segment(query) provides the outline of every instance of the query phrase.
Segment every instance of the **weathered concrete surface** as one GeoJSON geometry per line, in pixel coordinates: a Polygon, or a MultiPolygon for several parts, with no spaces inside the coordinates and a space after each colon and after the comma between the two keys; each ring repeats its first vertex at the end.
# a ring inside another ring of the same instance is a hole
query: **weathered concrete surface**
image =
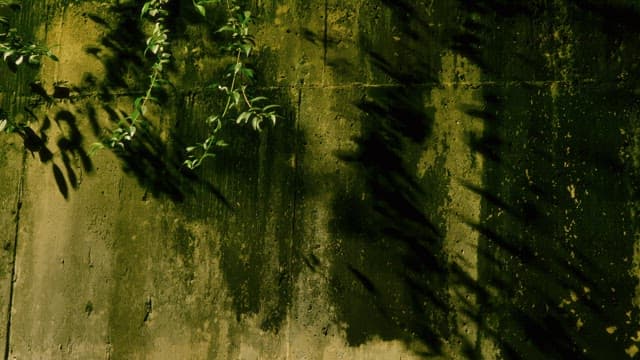
{"type": "Polygon", "coordinates": [[[91,158],[85,152],[101,133],[131,109],[132,98],[145,86],[148,64],[142,53],[145,37],[137,2],[28,0],[15,15],[20,28],[46,41],[61,62],[45,61],[39,73],[26,69],[2,77],[2,106],[17,116],[31,116],[34,135],[42,142],[33,154],[22,150],[20,137],[4,135],[0,143],[2,252],[0,268],[0,340],[9,339],[7,357],[19,359],[339,359],[484,358],[489,359],[620,358],[636,356],[638,291],[637,189],[639,129],[637,123],[637,5],[601,5],[595,2],[551,1],[518,2],[488,1],[253,1],[251,7],[260,18],[255,28],[258,44],[259,87],[282,106],[280,124],[257,134],[237,127],[226,130],[230,148],[195,174],[180,168],[183,146],[201,138],[203,120],[218,104],[206,89],[222,63],[212,30],[218,26],[213,8],[208,23],[199,18],[188,1],[170,5],[173,63],[169,76],[173,83],[149,111],[150,127],[123,153],[102,152],[91,158]],[[29,84],[37,77],[47,94],[35,94],[29,84]]]}
{"type": "Polygon", "coordinates": [[[1,258],[2,264],[0,268],[0,290],[2,295],[0,298],[0,319],[4,325],[0,333],[0,344],[3,350],[6,348],[7,328],[10,324],[9,314],[11,307],[13,273],[14,269],[13,265],[15,260],[16,224],[20,214],[22,199],[22,192],[23,184],[20,176],[23,169],[21,143],[17,142],[8,142],[2,144],[2,155],[0,155],[0,161],[2,168],[7,170],[2,172],[1,176],[2,190],[3,194],[1,202],[2,213],[0,216],[0,225],[3,229],[1,233],[2,254],[1,258]]]}
{"type": "MultiPolygon", "coordinates": [[[[15,250],[17,220],[19,216],[23,186],[21,176],[23,169],[23,158],[21,142],[17,138],[12,141],[3,141],[1,147],[0,164],[3,170],[0,174],[0,181],[3,195],[0,199],[2,212],[0,216],[2,252],[0,271],[0,290],[2,294],[0,301],[0,319],[5,326],[1,326],[0,335],[2,349],[6,348],[7,329],[9,322],[9,314],[11,306],[13,269],[15,250]]],[[[15,77],[7,76],[8,70],[2,70],[0,99],[4,110],[11,106],[13,98],[5,89],[15,86],[15,77]]]]}

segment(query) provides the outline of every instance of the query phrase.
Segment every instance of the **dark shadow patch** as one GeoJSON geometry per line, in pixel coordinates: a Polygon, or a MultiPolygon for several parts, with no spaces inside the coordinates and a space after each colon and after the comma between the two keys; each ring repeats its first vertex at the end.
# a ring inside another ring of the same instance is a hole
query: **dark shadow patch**
{"type": "MultiPolygon", "coordinates": [[[[142,94],[139,84],[147,84],[152,60],[143,55],[146,36],[142,30],[140,15],[140,4],[118,4],[111,5],[109,18],[104,18],[97,14],[83,14],[90,20],[102,27],[105,32],[99,43],[85,47],[85,52],[99,60],[103,65],[107,75],[100,80],[90,73],[84,74],[81,84],[70,86],[59,86],[55,89],[60,97],[66,98],[67,91],[82,93],[96,92],[103,103],[100,110],[105,111],[112,124],[109,128],[113,128],[129,114],[113,105],[122,92],[128,93],[132,97],[142,94]]],[[[212,195],[227,208],[231,207],[220,190],[194,172],[189,170],[182,164],[185,154],[183,148],[184,142],[182,138],[172,136],[178,133],[171,130],[170,140],[161,140],[159,130],[152,125],[151,119],[146,119],[138,126],[136,136],[122,148],[116,148],[114,151],[123,164],[123,168],[126,173],[136,177],[140,185],[155,197],[166,196],[177,202],[183,202],[188,197],[202,192],[205,197],[212,195]]],[[[172,1],[167,5],[171,15],[168,25],[173,41],[179,40],[182,33],[172,31],[185,26],[186,19],[181,14],[187,8],[194,5],[172,1]]],[[[103,138],[107,137],[109,132],[101,127],[98,120],[98,109],[89,103],[86,107],[86,115],[94,135],[103,138]]],[[[158,104],[179,104],[180,94],[176,94],[174,89],[156,88],[152,94],[158,104]]],[[[177,124],[184,120],[184,113],[179,109],[171,121],[177,124]]],[[[62,144],[76,150],[74,138],[72,137],[62,144]]],[[[174,64],[170,64],[168,72],[172,71],[174,64]]]]}
{"type": "MultiPolygon", "coordinates": [[[[449,336],[448,317],[449,308],[447,290],[448,273],[442,241],[443,233],[435,223],[426,203],[430,191],[418,180],[414,170],[424,143],[429,141],[432,132],[434,109],[424,105],[432,86],[437,86],[439,66],[427,52],[435,49],[421,49],[417,44],[421,42],[440,43],[430,28],[423,26],[429,22],[424,12],[408,2],[384,3],[394,22],[398,38],[406,39],[402,46],[384,43],[393,39],[371,39],[364,35],[359,42],[372,45],[367,50],[367,60],[380,78],[387,78],[395,86],[367,90],[362,100],[356,103],[360,113],[361,135],[354,140],[357,145],[356,151],[336,153],[337,158],[354,168],[354,178],[350,178],[348,189],[337,189],[334,194],[332,216],[329,230],[334,237],[341,240],[332,254],[336,263],[331,269],[332,295],[340,322],[348,323],[347,340],[351,346],[358,346],[376,337],[386,340],[400,340],[409,345],[421,341],[430,351],[420,355],[426,356],[441,354],[444,340],[449,336]],[[417,16],[406,18],[406,8],[417,16]],[[389,47],[401,56],[389,54],[389,47]]],[[[347,71],[350,66],[340,66],[347,71]]]]}
{"type": "Polygon", "coordinates": [[[69,87],[62,85],[55,85],[54,88],[54,92],[52,96],[53,98],[58,99],[68,99],[70,98],[71,90],[69,87]]]}
{"type": "Polygon", "coordinates": [[[52,167],[54,178],[56,182],[58,189],[66,201],[68,199],[69,191],[67,183],[64,175],[60,168],[55,164],[52,164],[52,167]]]}
{"type": "Polygon", "coordinates": [[[347,264],[347,268],[355,277],[366,290],[374,296],[377,296],[379,293],[375,286],[370,279],[358,270],[351,266],[352,265],[347,264]]]}
{"type": "MultiPolygon", "coordinates": [[[[231,195],[229,200],[233,207],[233,214],[220,218],[219,226],[236,230],[224,234],[221,243],[221,269],[226,280],[234,311],[238,319],[246,315],[259,314],[261,330],[279,333],[287,316],[292,301],[297,277],[304,263],[297,257],[300,235],[295,232],[297,199],[301,190],[300,163],[292,166],[291,158],[299,159],[300,143],[304,141],[304,136],[297,127],[297,115],[284,92],[274,91],[264,94],[282,106],[279,113],[284,117],[275,127],[268,126],[260,134],[242,126],[231,126],[224,130],[223,137],[230,145],[213,161],[207,163],[202,171],[209,176],[214,176],[226,185],[223,189],[231,195]],[[280,264],[277,268],[273,268],[272,263],[280,264]]],[[[198,122],[187,122],[190,131],[197,132],[198,122]]]]}
{"type": "Polygon", "coordinates": [[[123,162],[123,169],[125,173],[135,176],[142,188],[146,189],[155,197],[165,195],[174,201],[181,202],[186,199],[187,194],[191,194],[195,191],[194,184],[199,184],[229,208],[230,205],[222,193],[209,183],[201,181],[197,174],[183,166],[180,154],[171,151],[148,127],[140,126],[137,131],[136,137],[131,141],[126,143],[124,149],[114,149],[116,154],[123,162]]]}
{"type": "MultiPolygon", "coordinates": [[[[336,154],[357,169],[356,179],[350,179],[349,191],[336,190],[330,231],[340,242],[333,254],[337,262],[332,277],[339,319],[350,325],[346,333],[350,345],[356,346],[375,336],[385,339],[420,339],[432,349],[441,350],[442,340],[456,335],[445,319],[452,314],[446,290],[455,284],[475,295],[481,311],[469,311],[478,304],[462,304],[462,312],[471,317],[481,334],[497,344],[505,358],[605,358],[612,355],[622,358],[637,315],[632,300],[635,281],[628,275],[636,230],[627,202],[638,197],[638,183],[631,175],[630,165],[621,160],[620,149],[626,145],[620,129],[633,129],[638,103],[631,94],[638,87],[635,74],[622,83],[613,80],[615,74],[637,72],[629,60],[637,56],[637,40],[618,30],[595,34],[584,19],[596,19],[599,25],[633,30],[638,6],[568,2],[569,15],[562,22],[553,16],[561,5],[543,2],[519,3],[500,1],[459,2],[452,5],[456,18],[447,20],[447,33],[432,41],[424,41],[434,33],[426,27],[412,1],[381,1],[395,15],[394,24],[402,24],[399,38],[408,39],[407,50],[415,38],[434,45],[437,54],[449,48],[476,64],[483,71],[483,107],[463,107],[464,113],[484,123],[484,133],[466,138],[471,154],[480,154],[485,160],[484,185],[463,184],[483,199],[482,222],[463,221],[480,234],[479,279],[473,279],[456,266],[443,266],[442,235],[424,203],[433,197],[408,169],[415,168],[415,145],[429,141],[430,128],[418,120],[431,118],[418,98],[428,96],[428,83],[437,79],[439,63],[425,53],[402,57],[403,49],[396,49],[402,63],[387,55],[383,40],[360,40],[371,45],[370,61],[379,72],[391,78],[399,88],[372,90],[359,105],[363,113],[357,152],[336,154]],[[568,42],[562,31],[572,31],[575,56],[568,77],[551,91],[550,86],[568,65],[560,62],[554,70],[543,53],[561,51],[568,42]],[[602,65],[614,54],[622,59],[606,71],[594,66],[589,58],[602,65]],[[394,312],[400,307],[413,318],[429,319],[428,324],[404,318],[394,312]],[[604,42],[603,52],[588,50],[593,39],[604,42]],[[395,324],[381,314],[360,309],[375,309],[380,304],[395,324]],[[581,82],[586,75],[606,82],[594,84],[581,82]],[[607,324],[617,324],[616,335],[606,335],[607,324]],[[625,12],[621,25],[613,24],[614,14],[625,12]],[[554,38],[532,39],[561,28],[554,38]],[[412,305],[408,298],[428,302],[430,306],[412,305]],[[413,332],[411,336],[394,327],[400,324],[413,332]],[[390,293],[399,294],[395,303],[385,296],[390,293]],[[634,109],[620,116],[620,109],[634,109]]],[[[480,343],[460,344],[467,359],[480,357],[480,343]]],[[[313,34],[303,34],[308,41],[318,44],[319,38],[313,34]]],[[[352,71],[347,60],[339,63],[341,71],[352,71]]]]}
{"type": "Polygon", "coordinates": [[[63,160],[67,168],[70,169],[71,167],[70,161],[71,157],[76,157],[80,160],[83,170],[89,173],[93,172],[93,165],[92,161],[86,152],[83,147],[83,137],[78,127],[75,115],[69,111],[63,110],[56,113],[54,120],[60,129],[63,135],[58,139],[57,144],[62,154],[63,160]]]}
{"type": "Polygon", "coordinates": [[[484,108],[464,110],[484,123],[484,135],[468,138],[470,147],[485,158],[485,178],[483,186],[465,185],[483,199],[483,221],[479,224],[466,222],[482,235],[479,251],[479,287],[498,290],[493,297],[479,297],[482,335],[493,339],[506,359],[532,358],[571,359],[623,358],[631,335],[638,315],[632,302],[635,280],[628,275],[631,264],[622,260],[632,252],[637,227],[631,219],[627,200],[637,194],[639,185],[632,177],[631,169],[620,160],[620,150],[625,145],[619,129],[634,129],[635,114],[617,115],[622,107],[637,113],[637,101],[630,95],[637,82],[635,75],[613,87],[613,77],[629,68],[629,59],[637,56],[637,45],[620,49],[619,44],[637,44],[620,28],[631,29],[639,11],[629,2],[597,5],[591,1],[556,4],[535,2],[505,10],[503,1],[478,1],[461,6],[465,18],[461,33],[454,42],[454,48],[481,67],[487,83],[516,80],[513,84],[484,86],[484,108]],[[534,49],[523,49],[520,44],[533,44],[553,55],[570,42],[574,50],[571,65],[556,59],[555,69],[534,49]],[[543,79],[556,80],[564,69],[565,81],[552,90],[549,85],[526,83],[543,79]],[[561,22],[552,16],[566,5],[569,14],[561,22]],[[545,31],[554,34],[553,41],[531,39],[545,31]],[[582,82],[582,75],[597,80],[594,84],[582,82]],[[623,13],[624,17],[616,24],[611,15],[623,13]],[[602,331],[614,324],[616,328],[615,335],[602,331]],[[518,70],[512,59],[528,64],[518,70]],[[619,62],[607,63],[612,55],[621,57],[619,62]],[[571,31],[572,40],[564,39],[565,31],[571,31]],[[512,41],[513,47],[505,46],[504,40],[512,41]],[[507,34],[520,34],[507,40],[507,34]]]}
{"type": "Polygon", "coordinates": [[[29,83],[30,91],[34,94],[39,96],[47,103],[51,103],[52,100],[50,95],[47,92],[39,81],[37,81],[29,83]]]}
{"type": "Polygon", "coordinates": [[[46,145],[45,141],[46,137],[44,136],[39,136],[30,127],[25,127],[17,131],[17,133],[23,140],[24,145],[27,150],[31,152],[31,154],[38,153],[41,162],[45,163],[50,161],[53,157],[53,155],[46,145]]]}

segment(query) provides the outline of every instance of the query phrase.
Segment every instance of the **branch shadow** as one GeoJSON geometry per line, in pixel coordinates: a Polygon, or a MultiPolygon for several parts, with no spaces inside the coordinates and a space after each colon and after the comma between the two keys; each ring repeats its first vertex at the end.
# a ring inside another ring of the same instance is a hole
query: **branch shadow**
{"type": "MultiPolygon", "coordinates": [[[[363,39],[359,42],[370,45],[368,59],[375,69],[393,81],[397,88],[368,90],[365,99],[357,104],[362,112],[362,135],[356,139],[357,151],[335,155],[356,170],[355,180],[350,178],[348,189],[336,190],[330,231],[341,242],[333,254],[337,262],[332,277],[339,320],[348,324],[347,339],[352,347],[374,338],[401,340],[411,347],[416,339],[422,341],[430,351],[418,353],[426,357],[447,355],[445,342],[457,336],[449,319],[456,317],[448,288],[460,286],[477,299],[456,308],[474,321],[479,337],[460,346],[465,358],[482,358],[485,344],[492,343],[504,358],[590,359],[627,357],[639,313],[632,302],[635,293],[632,257],[637,229],[627,201],[638,198],[637,168],[621,160],[620,150],[631,151],[633,141],[619,129],[635,129],[637,75],[629,75],[619,86],[616,77],[632,68],[630,60],[637,56],[638,40],[627,35],[640,21],[640,10],[630,2],[620,5],[567,1],[565,5],[485,0],[440,5],[447,31],[435,32],[431,21],[410,1],[380,1],[400,29],[398,38],[411,39],[402,49],[379,40],[363,39]],[[478,246],[478,279],[472,278],[456,264],[448,263],[442,243],[446,233],[442,220],[429,205],[441,190],[415,178],[417,144],[429,143],[434,113],[424,106],[431,88],[438,86],[439,65],[427,51],[413,45],[412,40],[442,51],[451,50],[467,59],[482,70],[482,106],[468,106],[459,110],[484,125],[482,134],[467,136],[469,155],[485,159],[482,185],[460,181],[466,190],[482,198],[481,220],[460,219],[481,236],[478,246]],[[552,65],[542,52],[566,46],[563,40],[533,37],[552,29],[573,29],[576,62],[552,65]],[[613,54],[622,58],[612,69],[595,67],[613,54]],[[569,15],[561,21],[549,15],[558,13],[558,6],[567,6],[569,15]],[[600,41],[605,51],[588,52],[592,40],[600,41]],[[564,65],[573,67],[569,78],[557,79],[564,65]],[[401,63],[377,47],[397,50],[401,63]],[[582,75],[597,79],[596,84],[584,83],[582,75]],[[620,24],[615,25],[616,14],[624,14],[620,24]],[[540,50],[530,45],[537,40],[540,50]]],[[[308,42],[319,43],[321,37],[305,32],[308,42]]],[[[343,72],[353,71],[354,64],[340,64],[343,72]]],[[[307,259],[308,267],[317,267],[318,261],[307,259]]]]}
{"type": "MultiPolygon", "coordinates": [[[[154,94],[160,104],[168,104],[176,112],[168,115],[161,110],[160,120],[147,119],[146,125],[139,128],[133,140],[113,152],[122,162],[124,171],[134,177],[152,196],[165,196],[173,201],[183,203],[180,209],[190,219],[202,218],[210,227],[220,229],[221,268],[233,312],[238,320],[250,315],[260,314],[259,326],[264,331],[278,333],[286,321],[295,289],[299,266],[297,261],[291,260],[295,251],[292,209],[299,181],[296,169],[291,166],[291,159],[301,151],[293,145],[304,140],[304,134],[296,125],[296,113],[285,90],[264,90],[264,94],[280,105],[279,111],[284,117],[276,127],[267,126],[260,134],[241,126],[224,126],[221,136],[230,145],[196,171],[188,170],[182,163],[186,156],[184,149],[195,142],[203,141],[208,130],[204,121],[213,109],[218,109],[221,101],[218,89],[209,89],[207,81],[222,71],[221,37],[226,35],[216,31],[226,20],[223,13],[212,11],[212,16],[204,20],[194,11],[192,2],[170,1],[171,21],[168,25],[175,54],[167,76],[187,89],[177,89],[169,84],[165,94],[154,94]],[[198,35],[186,40],[186,26],[198,24],[198,35]],[[190,40],[187,54],[182,52],[181,41],[190,40]],[[282,264],[276,273],[272,268],[273,260],[282,264]],[[207,179],[221,184],[219,188],[207,179]],[[201,56],[211,56],[199,62],[201,56]],[[281,189],[294,189],[290,193],[281,189]]],[[[100,136],[103,131],[97,114],[105,112],[114,126],[128,115],[117,104],[117,98],[135,96],[136,84],[146,84],[145,70],[149,65],[141,51],[145,46],[139,18],[139,6],[134,4],[112,5],[117,22],[103,20],[93,13],[91,19],[105,28],[105,35],[98,45],[87,47],[86,52],[102,62],[107,74],[102,80],[89,73],[76,91],[88,92],[96,91],[104,102],[101,107],[87,106],[85,111],[95,135],[100,136]]],[[[188,257],[188,245],[194,238],[186,228],[180,228],[183,233],[176,237],[176,246],[188,257]]],[[[256,88],[270,86],[269,80],[260,76],[254,84],[256,88]]],[[[267,55],[262,54],[255,61],[258,65],[277,59],[264,59],[267,55]]],[[[187,268],[194,264],[187,262],[187,268]]]]}
{"type": "MultiPolygon", "coordinates": [[[[97,45],[86,46],[85,52],[99,60],[105,69],[105,76],[99,79],[94,74],[88,73],[84,74],[82,83],[72,86],[71,91],[83,94],[96,93],[103,104],[100,108],[87,103],[85,111],[95,137],[102,138],[110,131],[100,125],[98,113],[106,113],[110,121],[110,128],[114,127],[127,116],[127,111],[121,110],[117,100],[123,97],[134,97],[140,93],[138,84],[148,84],[147,74],[151,61],[144,56],[146,34],[143,32],[139,14],[140,6],[133,3],[120,3],[111,5],[109,19],[104,18],[101,14],[89,13],[83,15],[88,19],[104,29],[104,34],[97,45]]],[[[196,172],[187,169],[181,162],[186,157],[183,144],[190,139],[176,137],[177,131],[169,129],[169,137],[161,138],[162,119],[149,119],[144,121],[133,140],[121,148],[114,148],[113,151],[122,162],[125,173],[134,176],[142,187],[155,197],[166,196],[175,202],[182,202],[197,192],[203,194],[210,194],[230,210],[231,206],[219,189],[196,172]]],[[[187,17],[180,15],[186,7],[180,2],[172,1],[168,6],[176,16],[172,16],[167,26],[172,30],[184,28],[187,17]]],[[[159,104],[170,104],[181,99],[180,94],[176,94],[172,84],[168,86],[155,89],[152,95],[159,104]]],[[[185,114],[176,110],[174,114],[159,114],[173,117],[170,122],[177,124],[185,122],[185,114]]],[[[175,71],[175,65],[171,64],[168,72],[175,71]]]]}
{"type": "MultiPolygon", "coordinates": [[[[359,111],[360,135],[355,138],[355,151],[339,152],[334,155],[356,172],[346,188],[337,190],[333,197],[330,231],[335,239],[342,239],[332,254],[335,263],[331,271],[332,296],[340,322],[348,324],[346,331],[349,346],[358,346],[376,338],[402,341],[417,354],[426,357],[444,355],[445,341],[452,335],[449,320],[451,307],[447,286],[453,276],[443,247],[444,233],[438,215],[430,211],[428,205],[434,190],[424,184],[414,172],[424,143],[431,141],[434,119],[434,108],[425,105],[432,88],[439,86],[438,73],[440,65],[429,52],[443,43],[434,31],[422,9],[407,1],[381,2],[384,10],[392,15],[396,37],[405,39],[401,46],[370,37],[362,30],[358,43],[367,44],[366,60],[377,75],[389,82],[389,86],[365,90],[361,100],[355,104],[359,111]],[[424,43],[437,44],[427,48],[419,45],[424,43]]],[[[332,69],[340,76],[349,77],[348,73],[358,71],[355,64],[342,63],[332,69]]],[[[328,65],[333,66],[335,62],[328,58],[328,65]]],[[[468,281],[462,275],[458,281],[468,281]]]]}
{"type": "Polygon", "coordinates": [[[638,184],[630,167],[622,162],[619,153],[626,143],[619,128],[633,128],[633,115],[617,116],[621,108],[637,107],[633,90],[637,84],[634,75],[622,86],[612,86],[615,77],[628,66],[627,59],[606,68],[597,66],[613,53],[619,53],[622,59],[633,58],[637,50],[622,52],[614,45],[631,41],[624,32],[604,30],[612,20],[611,14],[625,13],[624,18],[612,28],[627,27],[640,19],[640,13],[628,3],[620,5],[568,1],[562,5],[531,3],[524,6],[506,7],[503,1],[481,1],[462,5],[468,22],[455,37],[453,49],[472,60],[482,69],[487,81],[516,81],[517,86],[489,85],[483,87],[483,108],[467,109],[467,114],[484,122],[483,136],[469,137],[468,146],[487,160],[483,185],[465,184],[466,188],[483,197],[482,222],[466,222],[482,235],[479,251],[479,284],[495,292],[492,297],[481,297],[481,330],[501,351],[504,358],[591,359],[628,356],[629,338],[637,330],[633,324],[638,315],[632,302],[635,292],[629,257],[634,247],[634,228],[627,200],[637,195],[638,184]],[[513,43],[526,44],[531,34],[555,29],[562,35],[554,41],[541,43],[550,54],[566,45],[561,36],[572,28],[575,62],[557,65],[571,70],[561,86],[552,85],[560,72],[535,51],[523,52],[517,44],[511,50],[504,47],[505,34],[521,34],[513,43]],[[528,19],[545,18],[546,14],[558,13],[558,6],[567,6],[570,15],[562,21],[551,19],[532,24],[528,19]],[[527,71],[518,71],[510,63],[515,57],[527,71]],[[582,82],[581,75],[597,79],[594,85],[582,82]],[[542,79],[549,80],[548,84],[535,82],[542,79]],[[615,243],[615,247],[605,246],[605,242],[615,243]],[[596,107],[591,99],[599,99],[596,107]]]}
{"type": "Polygon", "coordinates": [[[64,171],[55,161],[55,156],[49,146],[50,137],[47,133],[51,130],[52,122],[46,114],[41,121],[30,108],[25,107],[24,111],[33,118],[31,123],[40,124],[38,132],[32,129],[32,125],[19,128],[16,132],[23,140],[25,149],[31,153],[33,158],[37,152],[39,161],[44,164],[51,163],[53,176],[59,191],[66,201],[69,197],[69,186],[76,191],[79,186],[78,171],[89,174],[94,171],[93,163],[83,148],[83,138],[76,122],[76,118],[71,112],[61,111],[56,114],[54,121],[61,134],[56,140],[57,152],[61,158],[64,171]]]}

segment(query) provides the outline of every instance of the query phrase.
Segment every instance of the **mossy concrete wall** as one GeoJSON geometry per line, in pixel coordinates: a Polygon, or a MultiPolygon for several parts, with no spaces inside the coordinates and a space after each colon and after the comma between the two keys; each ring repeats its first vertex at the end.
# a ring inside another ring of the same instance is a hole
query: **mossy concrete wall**
{"type": "Polygon", "coordinates": [[[211,7],[207,21],[198,16],[190,1],[172,1],[169,7],[172,62],[169,85],[148,113],[149,126],[122,152],[103,151],[90,158],[87,148],[132,109],[132,99],[145,89],[150,63],[143,55],[146,27],[140,22],[138,1],[24,0],[20,11],[9,14],[22,32],[49,45],[61,61],[45,61],[39,69],[2,70],[0,97],[2,108],[30,122],[31,136],[4,135],[0,140],[0,226],[0,347],[10,359],[413,359],[431,357],[445,359],[632,359],[640,349],[638,317],[640,252],[636,215],[640,149],[638,118],[638,70],[640,9],[634,2],[554,1],[257,0],[245,3],[259,19],[252,28],[259,46],[255,59],[259,89],[281,106],[279,123],[258,133],[239,127],[225,130],[230,147],[195,173],[181,167],[185,146],[204,137],[203,119],[219,104],[206,87],[217,80],[221,63],[215,30],[222,20],[211,7]]]}

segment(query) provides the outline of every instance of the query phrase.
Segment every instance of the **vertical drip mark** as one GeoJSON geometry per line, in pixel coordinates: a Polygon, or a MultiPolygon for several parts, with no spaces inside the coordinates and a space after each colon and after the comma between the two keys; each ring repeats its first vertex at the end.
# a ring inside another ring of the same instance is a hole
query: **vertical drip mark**
{"type": "Polygon", "coordinates": [[[328,0],[325,0],[324,9],[324,20],[323,43],[323,57],[322,80],[322,85],[325,85],[325,70],[327,63],[327,58],[328,30],[328,0]]]}
{"type": "Polygon", "coordinates": [[[20,221],[20,214],[22,203],[24,180],[26,172],[26,148],[22,155],[22,161],[21,172],[18,184],[16,203],[16,211],[13,247],[9,292],[9,299],[7,313],[6,336],[5,340],[4,359],[9,360],[11,335],[12,312],[14,299],[14,290],[16,269],[17,251],[19,235],[20,221]]]}
{"type": "MultiPolygon", "coordinates": [[[[297,100],[297,106],[294,115],[294,129],[293,160],[292,164],[293,168],[293,193],[292,208],[291,231],[291,241],[290,248],[288,252],[288,268],[292,271],[294,265],[293,260],[293,256],[295,249],[297,236],[296,231],[299,181],[299,161],[298,157],[299,149],[299,144],[298,137],[300,133],[300,128],[299,121],[301,112],[302,94],[303,82],[301,82],[298,87],[297,100]]],[[[289,316],[287,316],[286,347],[286,360],[291,359],[291,312],[288,310],[289,316]]],[[[293,278],[289,286],[293,289],[293,278]]]]}
{"type": "Polygon", "coordinates": [[[292,229],[292,239],[291,248],[289,254],[293,254],[294,248],[294,241],[296,234],[295,232],[296,228],[296,212],[298,204],[298,194],[300,174],[299,173],[299,144],[298,139],[300,132],[300,124],[299,124],[301,112],[302,94],[303,83],[301,83],[298,89],[297,100],[297,108],[295,112],[294,127],[295,134],[294,132],[293,161],[293,171],[294,175],[293,186],[294,191],[293,192],[292,229]]]}
{"type": "MultiPolygon", "coordinates": [[[[66,33],[64,30],[65,21],[67,6],[63,6],[63,11],[60,17],[60,20],[58,36],[58,44],[63,44],[64,42],[63,36],[64,37],[66,33]]],[[[61,67],[58,61],[54,63],[55,70],[53,73],[54,77],[54,81],[58,81],[60,78],[60,73],[61,67]]],[[[62,58],[62,54],[58,54],[59,57],[62,58]]],[[[60,51],[64,47],[60,46],[60,51]]]]}

